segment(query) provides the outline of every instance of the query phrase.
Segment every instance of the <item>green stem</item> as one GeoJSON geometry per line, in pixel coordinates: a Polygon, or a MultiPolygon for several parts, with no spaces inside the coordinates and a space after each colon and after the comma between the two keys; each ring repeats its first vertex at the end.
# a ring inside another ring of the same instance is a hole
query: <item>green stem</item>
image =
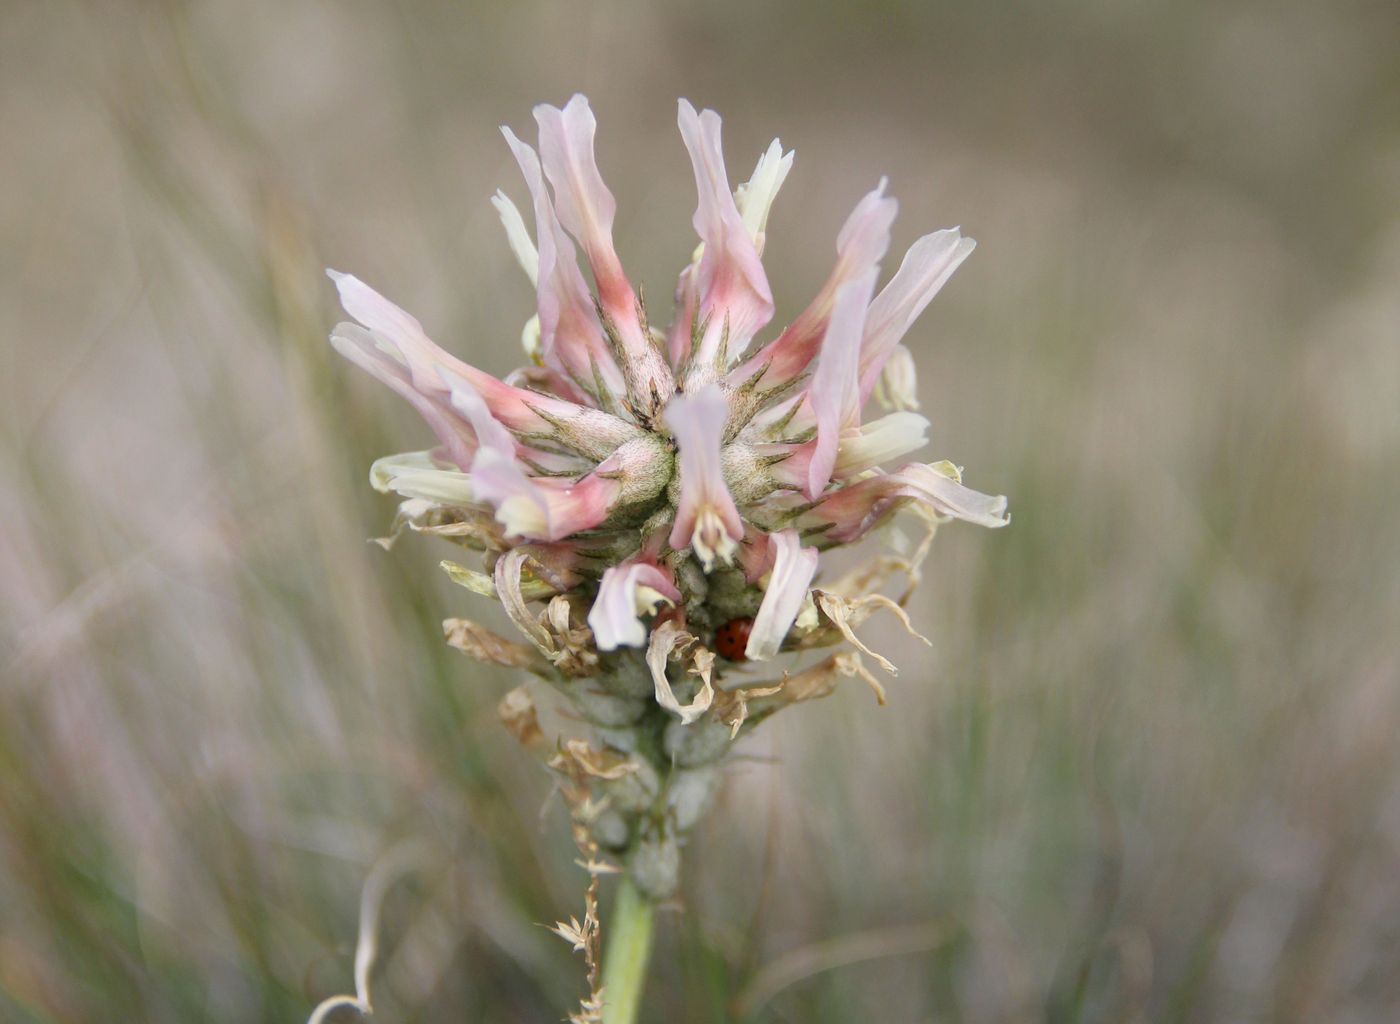
{"type": "Polygon", "coordinates": [[[634,1024],[640,1003],[651,949],[654,909],[652,902],[640,893],[625,874],[620,883],[610,920],[604,925],[608,935],[602,968],[605,1006],[603,1017],[604,1024],[634,1024]]]}

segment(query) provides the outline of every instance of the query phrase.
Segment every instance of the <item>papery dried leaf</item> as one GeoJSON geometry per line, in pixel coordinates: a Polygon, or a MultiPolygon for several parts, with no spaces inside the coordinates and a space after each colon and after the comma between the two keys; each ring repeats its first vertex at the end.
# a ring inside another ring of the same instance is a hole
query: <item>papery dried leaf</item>
{"type": "Polygon", "coordinates": [[[577,772],[584,776],[605,780],[616,780],[637,771],[637,765],[627,755],[611,750],[597,750],[581,739],[571,739],[562,743],[558,752],[548,763],[551,769],[572,775],[577,772]]]}
{"type": "Polygon", "coordinates": [[[497,715],[508,731],[526,748],[537,748],[544,742],[544,736],[539,724],[537,712],[532,698],[524,687],[516,687],[503,696],[497,706],[497,715]]]}
{"type": "Polygon", "coordinates": [[[575,602],[565,595],[558,595],[552,599],[538,621],[549,637],[546,655],[552,665],[566,675],[576,677],[596,675],[599,670],[599,658],[592,631],[580,618],[575,602]]]}
{"type": "Polygon", "coordinates": [[[444,621],[443,626],[445,639],[448,644],[477,660],[514,668],[541,670],[546,666],[544,660],[531,648],[507,639],[469,620],[453,618],[444,621]]]}
{"type": "Polygon", "coordinates": [[[736,736],[752,713],[755,718],[764,717],[786,706],[827,697],[835,691],[840,678],[859,677],[870,685],[881,705],[886,703],[884,687],[864,666],[858,653],[851,651],[841,651],[802,671],[775,682],[720,691],[716,700],[716,711],[722,721],[731,726],[732,734],[736,736]]]}
{"type": "Polygon", "coordinates": [[[736,737],[748,717],[750,700],[776,695],[784,689],[781,682],[775,685],[744,687],[737,687],[729,690],[719,689],[713,705],[720,720],[731,727],[731,737],[736,737]]]}

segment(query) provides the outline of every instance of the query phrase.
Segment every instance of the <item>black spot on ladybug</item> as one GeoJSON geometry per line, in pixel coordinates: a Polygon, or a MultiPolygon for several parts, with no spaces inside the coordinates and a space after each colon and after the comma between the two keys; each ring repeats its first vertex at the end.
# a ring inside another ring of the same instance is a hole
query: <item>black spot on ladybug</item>
{"type": "Polygon", "coordinates": [[[743,617],[730,620],[720,627],[715,634],[715,647],[720,655],[731,661],[742,661],[747,660],[745,651],[754,622],[752,618],[743,617]]]}

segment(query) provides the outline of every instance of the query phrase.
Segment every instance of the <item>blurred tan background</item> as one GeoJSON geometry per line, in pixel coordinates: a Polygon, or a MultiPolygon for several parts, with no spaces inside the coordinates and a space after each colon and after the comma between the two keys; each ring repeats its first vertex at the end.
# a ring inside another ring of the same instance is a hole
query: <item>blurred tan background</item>
{"type": "Polygon", "coordinates": [[[688,854],[683,910],[666,914],[644,1018],[657,1021],[1383,1021],[1400,1019],[1400,16],[1389,2],[1045,3],[1013,14],[986,3],[819,3],[92,2],[5,0],[0,8],[0,523],[0,1021],[301,1021],[321,997],[349,989],[360,889],[376,858],[407,837],[438,852],[385,903],[377,1020],[557,1021],[582,990],[582,966],[541,924],[580,910],[583,881],[546,779],[496,725],[492,706],[513,680],[483,671],[440,643],[440,619],[487,612],[435,569],[444,551],[417,537],[387,553],[371,545],[393,510],[364,479],[372,457],[424,445],[428,433],[394,397],[334,357],[323,338],[338,316],[323,265],[357,273],[415,312],[443,345],[499,374],[514,366],[531,299],[487,199],[496,187],[526,195],[496,125],[532,132],[530,105],[588,92],[600,119],[599,162],[619,201],[618,248],[652,296],[667,296],[690,249],[694,183],[673,122],[678,95],[722,112],[731,177],[738,181],[774,134],[798,154],[769,226],[766,258],[782,321],[799,311],[828,271],[840,222],[882,173],[901,202],[895,253],[925,231],[960,223],[981,245],[911,334],[936,457],[966,464],[971,485],[1013,499],[1008,531],[944,530],[913,613],[933,652],[891,632],[875,638],[904,667],[883,710],[859,686],[781,716],[746,745],[722,801],[688,854]]]}

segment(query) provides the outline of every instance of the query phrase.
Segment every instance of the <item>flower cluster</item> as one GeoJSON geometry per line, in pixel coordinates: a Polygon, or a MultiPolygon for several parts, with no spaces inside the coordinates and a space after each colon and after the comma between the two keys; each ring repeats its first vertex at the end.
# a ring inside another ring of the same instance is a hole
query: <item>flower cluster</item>
{"type": "Polygon", "coordinates": [[[571,782],[590,841],[625,855],[638,884],[658,896],[675,884],[676,837],[698,818],[715,787],[717,761],[735,735],[775,708],[827,692],[841,674],[874,678],[849,648],[797,673],[755,685],[725,685],[724,672],[740,664],[847,641],[888,668],[852,631],[875,608],[903,609],[873,590],[893,568],[917,574],[917,558],[877,560],[840,579],[818,584],[821,552],[854,542],[907,508],[929,525],[952,517],[995,528],[1006,523],[1006,500],[969,490],[951,462],[908,462],[890,471],[879,467],[923,447],[928,422],[915,410],[913,361],[901,338],[975,245],[952,228],[916,240],[887,284],[876,291],[896,206],[883,181],[859,201],[837,237],[835,267],[809,306],[771,340],[755,341],[774,313],[762,259],[768,213],[793,161],[775,139],[745,183],[732,190],[721,151],[719,116],[680,101],[679,128],[693,165],[699,199],[693,222],[701,243],[679,277],[669,330],[654,327],[613,246],[614,201],[594,162],[595,121],[586,99],[576,95],[563,108],[537,107],[538,151],[502,129],[529,188],[535,233],[503,192],[493,198],[515,255],[537,290],[537,310],[522,334],[530,364],[501,380],[438,348],[417,320],[353,276],[330,271],[349,316],[331,335],[336,349],[415,405],[438,439],[433,449],[382,458],[371,470],[374,487],[403,497],[398,523],[484,553],[482,569],[444,562],[453,580],[499,600],[527,643],[509,641],[465,620],[448,621],[449,641],[479,658],[531,671],[567,694],[597,740],[545,743],[529,698],[515,691],[501,707],[506,723],[571,782]],[[887,414],[863,422],[862,410],[873,395],[887,414]],[[576,260],[580,247],[592,286],[576,260]]]}

